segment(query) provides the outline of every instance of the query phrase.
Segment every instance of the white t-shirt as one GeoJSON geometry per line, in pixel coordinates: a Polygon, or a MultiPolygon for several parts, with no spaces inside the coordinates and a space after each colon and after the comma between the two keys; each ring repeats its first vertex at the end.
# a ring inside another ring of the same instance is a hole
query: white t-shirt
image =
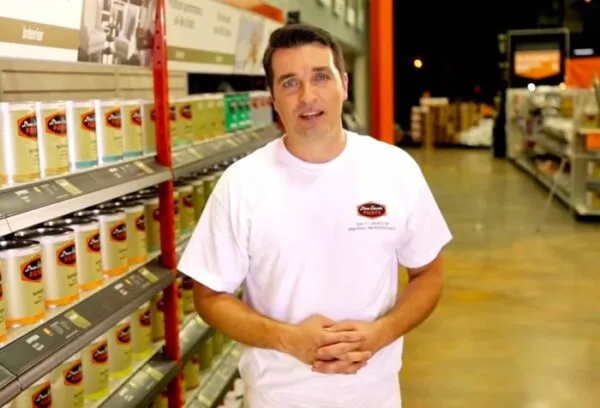
{"type": "MultiPolygon", "coordinates": [[[[216,291],[234,292],[245,283],[245,301],[259,313],[293,325],[314,314],[322,314],[336,321],[347,319],[371,321],[386,313],[395,304],[398,281],[398,263],[409,268],[427,265],[451,239],[451,234],[418,165],[405,151],[367,136],[347,132],[346,148],[336,159],[324,164],[307,163],[293,156],[286,148],[281,138],[271,142],[230,166],[222,176],[210,198],[178,266],[180,271],[216,291]]],[[[367,366],[354,375],[327,375],[312,372],[309,366],[288,355],[272,350],[245,348],[240,361],[240,371],[245,386],[249,408],[398,408],[400,401],[398,375],[401,365],[403,339],[399,339],[372,357],[367,366]]]]}

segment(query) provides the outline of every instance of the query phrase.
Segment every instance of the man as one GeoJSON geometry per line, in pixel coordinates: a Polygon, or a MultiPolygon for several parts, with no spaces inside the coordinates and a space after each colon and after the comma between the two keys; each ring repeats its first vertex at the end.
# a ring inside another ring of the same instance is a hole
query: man
{"type": "Polygon", "coordinates": [[[240,373],[245,384],[247,408],[396,408],[400,407],[399,373],[403,346],[402,336],[422,322],[433,311],[442,290],[441,249],[452,237],[417,163],[400,148],[343,130],[341,123],[342,104],[347,97],[348,80],[340,47],[325,30],[304,25],[289,25],[272,32],[263,63],[275,107],[287,133],[234,164],[223,174],[210,199],[178,266],[181,271],[195,279],[195,304],[200,315],[208,324],[246,346],[240,359],[240,373]],[[402,294],[397,297],[398,263],[407,268],[411,280],[402,294]],[[244,303],[231,294],[245,282],[244,303]]]}

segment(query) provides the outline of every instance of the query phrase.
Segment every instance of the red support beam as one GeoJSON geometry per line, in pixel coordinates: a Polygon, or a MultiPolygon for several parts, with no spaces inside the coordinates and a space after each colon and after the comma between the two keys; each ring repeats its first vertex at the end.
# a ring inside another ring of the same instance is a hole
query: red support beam
{"type": "MultiPolygon", "coordinates": [[[[167,59],[165,19],[165,7],[164,0],[157,0],[156,6],[155,27],[152,58],[153,64],[154,97],[156,117],[156,131],[157,161],[167,167],[172,168],[169,104],[168,72],[167,59]]],[[[174,223],[175,206],[173,198],[174,188],[172,180],[160,184],[158,189],[161,232],[161,263],[176,275],[176,248],[174,223]]],[[[179,325],[177,315],[177,288],[175,283],[166,288],[163,294],[165,323],[165,353],[168,358],[176,361],[180,361],[179,334],[179,325]]],[[[182,407],[181,394],[181,382],[179,376],[168,385],[169,408],[178,408],[182,407]]]]}
{"type": "Polygon", "coordinates": [[[393,24],[393,0],[370,0],[369,5],[369,36],[371,91],[371,135],[380,140],[393,144],[394,140],[394,70],[393,39],[394,35],[393,24]]]}

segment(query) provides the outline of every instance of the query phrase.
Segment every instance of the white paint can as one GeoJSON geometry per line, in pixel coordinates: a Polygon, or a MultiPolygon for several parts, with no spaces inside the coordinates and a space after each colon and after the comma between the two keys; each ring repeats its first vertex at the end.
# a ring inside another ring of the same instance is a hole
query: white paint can
{"type": "Polygon", "coordinates": [[[42,178],[65,174],[69,172],[69,157],[67,131],[66,102],[62,102],[46,103],[36,102],[37,128],[40,168],[42,178]]]}
{"type": "Polygon", "coordinates": [[[98,155],[99,163],[104,164],[114,163],[123,160],[123,141],[121,111],[120,102],[115,100],[94,100],[94,106],[96,117],[96,128],[98,155]]]}
{"type": "Polygon", "coordinates": [[[13,103],[1,102],[0,107],[0,122],[2,126],[0,130],[0,185],[10,185],[37,180],[41,177],[38,146],[38,133],[36,109],[34,103],[13,103]]]}
{"type": "Polygon", "coordinates": [[[14,236],[19,239],[32,240],[41,243],[42,253],[43,281],[45,297],[45,307],[50,308],[65,306],[73,303],[79,299],[77,268],[77,260],[74,231],[69,228],[56,228],[44,227],[16,232],[14,236]]]}
{"type": "Polygon", "coordinates": [[[51,384],[50,375],[45,375],[17,396],[13,402],[12,408],[50,408],[57,405],[54,404],[51,384]]]}
{"type": "Polygon", "coordinates": [[[151,302],[146,302],[135,311],[131,316],[132,350],[134,358],[140,359],[146,356],[150,353],[152,345],[152,330],[151,307],[151,302]]]}
{"type": "Polygon", "coordinates": [[[72,171],[92,167],[98,165],[98,159],[96,129],[96,116],[93,103],[92,101],[67,101],[66,106],[67,130],[69,157],[69,166],[72,171]]]}
{"type": "Polygon", "coordinates": [[[114,378],[121,378],[128,375],[131,371],[132,367],[132,341],[131,322],[129,316],[123,319],[110,330],[108,336],[108,343],[110,359],[109,361],[110,375],[114,378]]]}
{"type": "Polygon", "coordinates": [[[84,388],[85,400],[93,401],[104,397],[109,391],[109,350],[107,337],[103,335],[98,337],[91,343],[83,349],[82,356],[82,362],[84,377],[84,388]]]}
{"type": "Polygon", "coordinates": [[[0,269],[2,273],[2,282],[6,312],[6,327],[17,327],[36,324],[43,319],[46,315],[42,268],[41,245],[36,241],[18,240],[0,240],[0,269]]]}
{"type": "Polygon", "coordinates": [[[82,360],[81,353],[77,353],[59,365],[53,372],[52,379],[53,406],[59,407],[80,408],[84,407],[83,365],[82,360]]]}
{"type": "Polygon", "coordinates": [[[59,219],[47,222],[43,226],[50,227],[64,227],[72,229],[74,231],[77,260],[78,285],[80,291],[88,291],[102,286],[104,279],[102,269],[100,235],[100,225],[97,219],[82,217],[71,217],[69,218],[59,219]]]}
{"type": "Polygon", "coordinates": [[[74,216],[83,217],[90,217],[98,219],[100,226],[101,254],[103,274],[107,277],[118,276],[123,274],[128,271],[127,225],[125,212],[118,209],[101,209],[97,208],[78,212],[74,216]]]}
{"type": "Polygon", "coordinates": [[[134,266],[146,262],[148,258],[146,230],[145,225],[144,205],[141,201],[131,200],[119,200],[112,202],[99,205],[98,208],[107,209],[117,209],[123,211],[126,217],[127,231],[128,262],[129,266],[134,266]]]}
{"type": "Polygon", "coordinates": [[[144,153],[142,120],[141,101],[137,100],[128,100],[121,103],[121,120],[123,139],[123,154],[124,158],[141,157],[144,153]]]}
{"type": "Polygon", "coordinates": [[[164,309],[163,292],[161,291],[154,296],[151,300],[151,312],[152,334],[153,340],[156,341],[164,339],[165,335],[164,314],[164,309]]]}

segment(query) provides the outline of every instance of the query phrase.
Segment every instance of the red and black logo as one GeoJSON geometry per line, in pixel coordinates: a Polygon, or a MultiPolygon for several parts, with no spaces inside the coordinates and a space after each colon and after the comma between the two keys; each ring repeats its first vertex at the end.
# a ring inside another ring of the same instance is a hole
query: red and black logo
{"type": "Polygon", "coordinates": [[[146,230],[145,225],[145,221],[144,214],[142,214],[135,218],[135,229],[142,232],[146,230]]]}
{"type": "Polygon", "coordinates": [[[174,200],[174,214],[177,215],[179,214],[179,205],[178,200],[174,200]]]}
{"type": "Polygon", "coordinates": [[[156,111],[157,110],[153,109],[151,111],[150,117],[153,122],[157,121],[156,120],[156,111]]]}
{"type": "Polygon", "coordinates": [[[88,130],[91,131],[95,131],[96,129],[96,123],[95,112],[96,111],[92,110],[86,112],[81,115],[81,124],[83,128],[88,130]]]}
{"type": "Polygon", "coordinates": [[[359,215],[364,217],[373,219],[381,217],[386,215],[386,206],[384,205],[373,202],[368,202],[358,206],[357,209],[359,215]]]}
{"type": "Polygon", "coordinates": [[[170,105],[169,110],[170,119],[171,121],[175,121],[176,119],[176,109],[175,105],[170,105]]]}
{"type": "Polygon", "coordinates": [[[23,264],[21,266],[21,272],[22,280],[30,282],[40,282],[42,279],[42,263],[41,256],[34,256],[23,264]]]}
{"type": "Polygon", "coordinates": [[[139,322],[142,327],[147,327],[151,326],[151,313],[149,309],[144,312],[144,313],[140,315],[139,322]]]}
{"type": "Polygon", "coordinates": [[[187,194],[183,196],[183,205],[188,208],[194,208],[193,195],[194,194],[187,194]]]}
{"type": "Polygon", "coordinates": [[[46,384],[46,385],[33,395],[32,396],[32,401],[33,407],[38,408],[50,408],[52,405],[52,395],[51,388],[50,384],[46,384]]]}
{"type": "Polygon", "coordinates": [[[184,290],[192,290],[194,285],[194,281],[192,278],[185,276],[187,277],[183,277],[183,282],[182,286],[184,290]]]}
{"type": "Polygon", "coordinates": [[[65,136],[67,133],[67,123],[66,116],[65,112],[55,112],[50,116],[46,118],[46,132],[58,136],[65,136]]]}
{"type": "Polygon", "coordinates": [[[130,324],[126,324],[118,330],[117,335],[117,342],[121,344],[129,344],[131,341],[131,329],[130,324]]]}
{"type": "Polygon", "coordinates": [[[94,252],[96,253],[101,251],[101,247],[100,234],[101,233],[97,232],[88,237],[87,242],[87,248],[90,252],[94,252]]]}
{"type": "Polygon", "coordinates": [[[33,139],[37,139],[37,117],[35,113],[32,113],[18,119],[17,122],[18,133],[21,137],[33,139]]]}
{"type": "Polygon", "coordinates": [[[130,119],[131,123],[137,126],[141,126],[142,122],[142,116],[140,107],[135,109],[133,109],[130,114],[130,119]]]}
{"type": "Polygon", "coordinates": [[[57,263],[62,266],[72,266],[76,265],[76,250],[75,243],[74,244],[73,240],[56,251],[57,258],[57,263]]]}
{"type": "Polygon", "coordinates": [[[186,119],[192,119],[192,113],[191,106],[190,104],[186,104],[182,106],[181,105],[180,112],[181,117],[185,118],[186,119]]]}
{"type": "Polygon", "coordinates": [[[121,129],[121,113],[120,109],[116,109],[106,112],[105,117],[106,125],[116,129],[121,129]]]}
{"type": "Polygon", "coordinates": [[[83,378],[82,365],[81,361],[77,361],[69,368],[64,371],[64,381],[65,385],[78,385],[82,382],[83,378]]]}
{"type": "Polygon", "coordinates": [[[92,357],[93,363],[101,364],[105,364],[108,360],[108,345],[107,341],[104,341],[92,350],[92,357]]]}
{"type": "Polygon", "coordinates": [[[154,220],[159,221],[160,219],[160,211],[158,208],[153,211],[153,216],[154,220]]]}
{"type": "Polygon", "coordinates": [[[110,233],[112,239],[119,242],[123,242],[127,240],[127,236],[126,223],[124,222],[119,222],[121,223],[115,225],[111,228],[110,233]]]}

